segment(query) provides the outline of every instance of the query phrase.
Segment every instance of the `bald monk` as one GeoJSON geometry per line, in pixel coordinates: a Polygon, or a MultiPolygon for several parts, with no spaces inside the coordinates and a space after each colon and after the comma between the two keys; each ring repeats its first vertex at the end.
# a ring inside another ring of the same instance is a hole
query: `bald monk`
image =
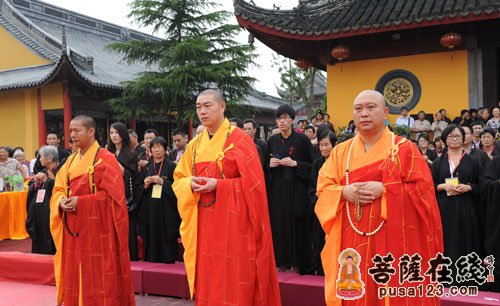
{"type": "Polygon", "coordinates": [[[101,149],[95,138],[96,123],[93,118],[81,115],[74,118],[70,123],[70,134],[74,145],[79,150],[70,156],[57,174],[50,204],[50,227],[56,248],[54,263],[57,291],[57,305],[74,306],[78,305],[93,306],[130,306],[135,305],[130,269],[130,263],[128,245],[128,211],[125,199],[124,184],[119,165],[114,155],[105,149],[101,149]]]}
{"type": "Polygon", "coordinates": [[[191,295],[195,297],[196,305],[238,305],[247,306],[256,305],[269,306],[280,305],[280,300],[268,211],[264,177],[259,156],[253,141],[243,130],[232,126],[224,116],[226,104],[221,93],[215,90],[207,90],[200,93],[196,102],[197,114],[205,129],[190,142],[175,170],[173,188],[178,200],[178,208],[182,220],[180,232],[185,249],[184,258],[191,295]]]}
{"type": "MultiPolygon", "coordinates": [[[[398,274],[392,276],[387,285],[394,287],[419,285],[405,282],[400,286],[398,268],[399,258],[404,254],[412,255],[418,253],[422,258],[421,276],[427,271],[429,259],[436,256],[436,252],[443,252],[441,221],[429,168],[417,148],[412,142],[391,133],[384,123],[388,113],[384,97],[376,91],[367,90],[360,93],[353,102],[353,115],[355,124],[359,132],[357,136],[336,146],[319,173],[317,189],[319,197],[315,208],[315,212],[327,236],[325,246],[321,254],[325,273],[325,296],[327,305],[389,305],[389,299],[378,299],[377,290],[379,286],[369,274],[367,269],[375,266],[371,260],[376,255],[385,256],[390,252],[396,260],[392,264],[398,274]],[[360,268],[361,279],[365,285],[365,295],[353,301],[342,300],[336,296],[336,282],[339,271],[338,257],[340,252],[347,248],[353,248],[361,255],[360,268]]],[[[438,305],[440,299],[420,297],[399,297],[390,299],[391,305],[438,305]]],[[[424,286],[428,283],[429,277],[425,277],[424,286]]]]}

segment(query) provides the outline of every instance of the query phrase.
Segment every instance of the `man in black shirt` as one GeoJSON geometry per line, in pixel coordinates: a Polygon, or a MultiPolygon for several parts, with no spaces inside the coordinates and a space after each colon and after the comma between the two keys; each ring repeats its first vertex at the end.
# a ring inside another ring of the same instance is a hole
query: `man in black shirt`
{"type": "Polygon", "coordinates": [[[265,142],[262,140],[255,137],[257,130],[258,127],[256,122],[252,119],[247,119],[243,121],[243,129],[253,140],[256,146],[260,159],[262,165],[264,165],[264,160],[265,142]]]}

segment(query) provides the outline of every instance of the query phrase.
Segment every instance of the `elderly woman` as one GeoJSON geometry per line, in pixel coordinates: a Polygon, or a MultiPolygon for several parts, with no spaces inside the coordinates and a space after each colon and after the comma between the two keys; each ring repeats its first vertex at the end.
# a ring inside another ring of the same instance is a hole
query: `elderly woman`
{"type": "Polygon", "coordinates": [[[425,112],[421,111],[418,114],[418,119],[417,121],[416,119],[411,128],[411,132],[415,133],[415,140],[418,140],[419,135],[422,133],[427,133],[431,132],[431,125],[429,121],[425,119],[425,112]]]}
{"type": "Polygon", "coordinates": [[[29,163],[26,159],[24,151],[18,149],[14,152],[13,156],[23,167],[25,171],[25,176],[22,177],[26,178],[30,176],[29,166],[29,163]]]}
{"type": "Polygon", "coordinates": [[[32,241],[32,253],[49,254],[55,254],[55,246],[50,231],[50,200],[55,181],[55,177],[60,167],[57,148],[53,146],[44,146],[39,151],[40,161],[45,170],[39,172],[30,180],[27,203],[27,212],[26,229],[30,236],[32,241]]]}
{"type": "MultiPolygon", "coordinates": [[[[484,217],[480,197],[479,176],[483,168],[478,158],[468,155],[463,149],[463,144],[465,140],[465,132],[463,128],[452,124],[445,128],[441,136],[448,150],[435,160],[431,168],[443,227],[444,255],[451,258],[454,264],[462,256],[474,252],[480,256],[484,256],[483,247],[483,239],[481,223],[484,217]]],[[[452,275],[457,275],[455,270],[452,275]]]]}
{"type": "Polygon", "coordinates": [[[0,147],[0,178],[4,179],[7,177],[15,175],[20,174],[24,177],[26,177],[26,172],[23,166],[16,159],[10,158],[9,157],[9,153],[7,147],[1,146],[0,147]]]}
{"type": "Polygon", "coordinates": [[[168,145],[164,138],[160,137],[155,137],[150,144],[150,148],[152,155],[148,163],[142,172],[142,176],[144,184],[144,191],[143,195],[141,217],[143,224],[141,232],[145,247],[145,260],[151,262],[173,263],[177,258],[177,240],[179,236],[180,217],[177,208],[177,200],[171,186],[173,182],[173,173],[176,165],[166,157],[168,145]]]}

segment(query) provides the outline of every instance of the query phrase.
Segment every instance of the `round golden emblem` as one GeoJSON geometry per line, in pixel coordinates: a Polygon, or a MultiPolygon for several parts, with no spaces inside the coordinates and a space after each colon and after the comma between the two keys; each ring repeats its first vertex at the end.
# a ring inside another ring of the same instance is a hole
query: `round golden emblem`
{"type": "Polygon", "coordinates": [[[400,78],[395,78],[391,80],[384,86],[383,90],[383,94],[386,99],[387,103],[393,106],[398,107],[406,106],[412,98],[414,94],[414,90],[412,85],[410,81],[405,78],[398,77],[400,78]]]}

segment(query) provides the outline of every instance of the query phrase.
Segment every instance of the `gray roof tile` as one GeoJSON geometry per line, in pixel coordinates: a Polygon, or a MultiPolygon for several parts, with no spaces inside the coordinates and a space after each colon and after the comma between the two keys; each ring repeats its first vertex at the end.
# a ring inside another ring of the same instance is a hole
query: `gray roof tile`
{"type": "Polygon", "coordinates": [[[308,36],[331,33],[345,33],[351,31],[358,31],[360,27],[365,30],[372,28],[378,29],[382,26],[418,23],[429,22],[436,20],[442,21],[446,18],[455,18],[458,14],[468,16],[472,12],[477,16],[484,14],[490,14],[494,11],[500,9],[500,1],[496,0],[337,0],[323,1],[317,0],[301,1],[298,6],[290,10],[276,10],[264,9],[251,4],[246,0],[234,0],[235,14],[239,20],[250,20],[255,23],[275,29],[279,25],[282,32],[296,34],[300,36],[308,36]]]}
{"type": "MultiPolygon", "coordinates": [[[[43,57],[55,63],[60,59],[62,54],[61,43],[62,34],[64,25],[70,61],[80,76],[94,86],[118,89],[122,87],[121,82],[132,80],[137,77],[139,73],[150,70],[157,71],[159,66],[148,67],[143,63],[135,63],[129,64],[123,61],[123,55],[105,48],[111,43],[127,41],[125,37],[133,37],[137,39],[158,40],[158,38],[129,29],[124,28],[39,1],[31,0],[0,1],[0,25],[8,31],[21,42],[43,57]]],[[[0,88],[6,89],[9,83],[11,88],[24,87],[37,76],[41,78],[48,77],[41,74],[49,70],[37,68],[30,72],[23,70],[23,76],[28,76],[28,81],[24,82],[19,78],[13,78],[20,83],[0,81],[0,88]]],[[[0,72],[1,75],[7,75],[12,72],[0,72]]]]}

